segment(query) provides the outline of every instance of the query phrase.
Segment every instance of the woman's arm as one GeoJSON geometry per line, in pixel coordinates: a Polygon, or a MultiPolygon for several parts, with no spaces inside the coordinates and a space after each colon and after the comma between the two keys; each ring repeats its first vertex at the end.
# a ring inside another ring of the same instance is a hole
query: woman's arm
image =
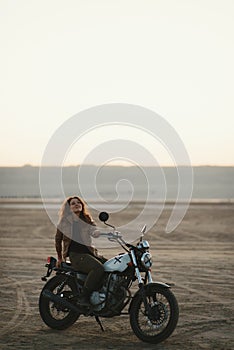
{"type": "Polygon", "coordinates": [[[90,235],[94,238],[98,238],[100,236],[100,232],[96,227],[96,225],[94,221],[92,221],[90,225],[89,232],[90,235]]]}
{"type": "Polygon", "coordinates": [[[62,261],[62,245],[63,237],[63,233],[57,228],[56,234],[55,237],[55,246],[58,257],[58,264],[59,266],[62,261]]]}
{"type": "Polygon", "coordinates": [[[92,237],[97,238],[100,236],[100,231],[96,229],[92,232],[92,237]]]}

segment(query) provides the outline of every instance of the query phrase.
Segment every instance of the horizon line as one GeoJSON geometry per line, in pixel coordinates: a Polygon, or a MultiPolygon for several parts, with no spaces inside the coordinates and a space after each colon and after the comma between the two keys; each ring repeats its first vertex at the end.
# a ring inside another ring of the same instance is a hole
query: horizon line
{"type": "Polygon", "coordinates": [[[229,167],[234,167],[234,164],[230,165],[210,164],[200,164],[182,165],[184,164],[178,165],[134,165],[114,164],[110,165],[94,164],[73,164],[60,166],[56,165],[39,165],[27,164],[28,163],[21,165],[0,165],[0,168],[42,168],[49,167],[47,168],[58,167],[66,168],[73,167],[78,167],[82,166],[91,167],[117,167],[130,168],[139,167],[139,166],[144,168],[151,167],[175,168],[178,167],[229,167]]]}

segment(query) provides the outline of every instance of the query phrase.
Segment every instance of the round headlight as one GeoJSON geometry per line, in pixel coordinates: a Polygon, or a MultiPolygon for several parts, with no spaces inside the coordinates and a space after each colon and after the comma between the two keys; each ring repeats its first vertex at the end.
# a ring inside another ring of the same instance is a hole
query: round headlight
{"type": "Polygon", "coordinates": [[[144,268],[148,269],[152,266],[152,262],[151,255],[149,252],[145,252],[145,254],[144,252],[141,258],[141,262],[144,267],[144,268]]]}
{"type": "Polygon", "coordinates": [[[149,249],[150,246],[148,241],[144,240],[140,242],[139,242],[137,246],[139,249],[146,249],[144,250],[149,249]]]}

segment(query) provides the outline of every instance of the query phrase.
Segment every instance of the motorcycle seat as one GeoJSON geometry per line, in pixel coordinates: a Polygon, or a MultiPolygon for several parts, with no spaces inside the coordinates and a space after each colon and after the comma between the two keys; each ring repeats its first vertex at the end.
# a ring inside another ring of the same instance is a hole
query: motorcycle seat
{"type": "Polygon", "coordinates": [[[85,274],[79,271],[80,270],[75,270],[71,265],[71,264],[66,262],[62,262],[61,265],[62,270],[67,271],[67,272],[71,271],[76,273],[78,278],[82,280],[85,280],[87,276],[87,274],[85,274]]]}

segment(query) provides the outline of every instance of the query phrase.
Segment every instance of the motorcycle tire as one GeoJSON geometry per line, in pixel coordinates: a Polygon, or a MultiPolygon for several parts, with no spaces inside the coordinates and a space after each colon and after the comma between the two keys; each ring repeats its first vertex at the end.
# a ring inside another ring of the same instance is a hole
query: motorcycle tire
{"type": "Polygon", "coordinates": [[[42,319],[46,325],[53,329],[62,330],[66,329],[76,322],[80,315],[80,314],[61,306],[52,301],[43,295],[43,290],[48,290],[51,292],[56,294],[57,288],[65,281],[64,289],[59,293],[65,295],[65,298],[69,299],[76,294],[76,287],[75,282],[71,279],[67,279],[67,276],[63,275],[57,275],[48,281],[45,285],[41,292],[39,300],[39,309],[40,315],[42,319]]]}
{"type": "Polygon", "coordinates": [[[152,286],[151,288],[146,289],[146,296],[148,308],[148,313],[145,308],[142,296],[138,294],[133,301],[130,311],[130,321],[131,327],[136,336],[141,340],[145,342],[150,343],[156,344],[161,342],[168,338],[172,334],[176,327],[178,321],[179,315],[179,309],[177,301],[174,295],[170,289],[156,286],[152,286]]]}

